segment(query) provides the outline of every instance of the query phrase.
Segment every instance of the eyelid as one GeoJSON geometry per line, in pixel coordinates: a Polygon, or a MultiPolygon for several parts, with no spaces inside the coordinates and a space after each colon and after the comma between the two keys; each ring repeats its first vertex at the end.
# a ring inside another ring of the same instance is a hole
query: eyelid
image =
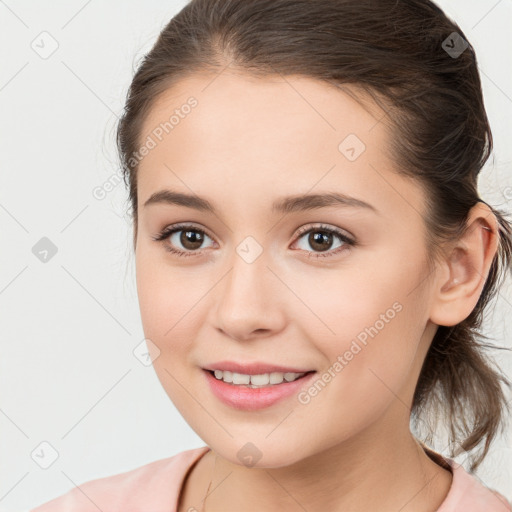
{"type": "Polygon", "coordinates": [[[317,225],[307,225],[300,228],[297,231],[296,237],[299,237],[306,233],[310,231],[316,230],[321,231],[323,230],[337,234],[337,235],[350,240],[353,243],[355,243],[355,237],[345,230],[337,227],[328,225],[324,223],[312,223],[317,225]]]}
{"type": "Polygon", "coordinates": [[[183,223],[178,223],[167,226],[160,230],[156,236],[152,237],[153,240],[160,240],[167,237],[174,232],[183,230],[184,231],[188,229],[197,231],[205,234],[213,240],[215,240],[215,238],[207,229],[195,224],[191,222],[181,222],[183,223]]]}

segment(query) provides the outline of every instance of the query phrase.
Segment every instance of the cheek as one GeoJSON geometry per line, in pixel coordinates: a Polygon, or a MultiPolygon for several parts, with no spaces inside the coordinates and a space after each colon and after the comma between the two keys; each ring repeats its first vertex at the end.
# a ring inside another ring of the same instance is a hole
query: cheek
{"type": "MultiPolygon", "coordinates": [[[[320,279],[316,278],[314,292],[308,294],[306,302],[312,313],[308,313],[309,320],[302,324],[309,339],[314,340],[317,347],[326,357],[328,367],[338,361],[339,374],[345,374],[347,384],[363,378],[361,393],[371,395],[371,385],[383,387],[369,369],[373,368],[378,376],[380,371],[388,382],[399,387],[400,381],[408,372],[414,360],[424,326],[424,313],[421,300],[416,292],[411,293],[411,285],[420,274],[417,261],[407,267],[395,256],[395,263],[387,257],[385,269],[369,266],[370,272],[354,272],[349,269],[327,274],[320,279]]],[[[307,290],[297,283],[298,296],[304,296],[307,290]]],[[[302,277],[302,284],[309,282],[307,278],[302,277]]],[[[344,379],[339,384],[345,386],[344,379]]]]}
{"type": "Polygon", "coordinates": [[[183,297],[191,287],[184,286],[186,272],[171,266],[163,248],[141,243],[137,250],[135,259],[136,267],[136,278],[139,303],[145,315],[154,319],[159,316],[166,316],[173,313],[179,296],[183,297]]]}
{"type": "Polygon", "coordinates": [[[197,301],[192,287],[188,286],[181,272],[172,271],[161,259],[140,250],[136,257],[136,275],[137,289],[141,319],[145,338],[149,339],[154,346],[152,366],[164,390],[176,407],[186,416],[190,402],[190,396],[184,391],[182,383],[187,382],[190,378],[189,374],[190,370],[183,363],[193,342],[194,336],[191,331],[197,323],[192,307],[197,301]]]}
{"type": "MultiPolygon", "coordinates": [[[[307,306],[310,311],[302,315],[304,324],[310,331],[310,339],[315,339],[320,335],[331,340],[331,345],[333,339],[345,340],[355,338],[360,334],[362,339],[366,329],[376,325],[379,331],[387,329],[389,324],[395,320],[403,306],[406,296],[405,277],[394,280],[390,280],[388,275],[372,275],[364,271],[349,268],[330,272],[318,273],[309,277],[303,273],[291,286],[296,294],[307,306]]],[[[297,305],[304,308],[303,303],[297,305]]]]}
{"type": "Polygon", "coordinates": [[[373,304],[374,310],[351,317],[348,311],[339,317],[339,321],[334,327],[338,336],[328,336],[316,337],[317,348],[327,357],[326,365],[319,373],[318,379],[323,382],[315,384],[300,397],[302,419],[306,423],[314,417],[314,422],[333,426],[326,430],[322,430],[323,442],[336,442],[344,438],[349,438],[377,420],[394,404],[398,411],[407,411],[408,395],[415,377],[414,372],[418,333],[413,331],[410,326],[408,312],[412,311],[403,303],[403,309],[381,309],[379,304],[373,304]],[[385,315],[387,322],[382,319],[375,320],[374,311],[385,315]]]}
{"type": "Polygon", "coordinates": [[[157,257],[149,251],[140,250],[136,256],[136,274],[137,292],[141,318],[145,336],[150,339],[158,346],[163,354],[171,347],[178,349],[180,345],[177,340],[186,338],[185,333],[187,326],[193,319],[193,306],[197,299],[194,287],[190,285],[190,278],[184,272],[174,270],[164,263],[161,257],[157,257]]]}
{"type": "Polygon", "coordinates": [[[169,302],[172,294],[164,294],[163,291],[167,286],[167,277],[163,276],[159,267],[151,264],[151,260],[143,255],[145,254],[139,248],[136,258],[136,275],[137,293],[142,323],[146,337],[152,338],[160,336],[170,327],[163,313],[166,310],[172,311],[169,302]]]}

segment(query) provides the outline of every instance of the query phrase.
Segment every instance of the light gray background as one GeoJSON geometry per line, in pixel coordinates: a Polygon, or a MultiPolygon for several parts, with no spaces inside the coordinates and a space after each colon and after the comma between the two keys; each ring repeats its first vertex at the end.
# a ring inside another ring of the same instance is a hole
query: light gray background
{"type": "MultiPolygon", "coordinates": [[[[88,480],[121,472],[204,444],[177,412],[160,385],[151,366],[145,366],[132,354],[143,338],[136,293],[130,227],[125,217],[127,193],[122,183],[113,142],[114,127],[136,63],[151,46],[162,27],[184,5],[183,1],[148,0],[144,2],[82,0],[51,2],[0,0],[0,106],[1,181],[0,190],[0,313],[1,317],[0,398],[0,512],[29,509],[88,480]],[[47,263],[41,262],[31,250],[42,237],[48,237],[59,250],[47,263]],[[49,463],[52,452],[41,442],[51,443],[59,457],[44,470],[34,460],[49,463]],[[108,183],[114,184],[102,201],[92,194],[99,186],[108,191],[108,183]],[[51,44],[58,44],[57,50],[46,59],[37,54],[51,49],[51,44]]],[[[488,112],[495,139],[495,159],[487,167],[480,183],[484,200],[510,211],[512,198],[512,35],[512,0],[442,0],[439,5],[458,22],[477,51],[488,112]]],[[[477,476],[512,500],[512,440],[500,439],[477,476]]],[[[512,297],[509,286],[501,292],[487,330],[497,343],[512,346],[512,297]]],[[[498,363],[512,376],[512,356],[498,353],[498,363]]]]}

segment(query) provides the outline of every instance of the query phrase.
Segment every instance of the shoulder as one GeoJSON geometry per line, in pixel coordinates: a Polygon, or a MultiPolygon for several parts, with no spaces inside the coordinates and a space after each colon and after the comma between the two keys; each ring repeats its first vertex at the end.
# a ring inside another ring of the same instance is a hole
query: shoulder
{"type": "Polygon", "coordinates": [[[512,504],[500,493],[488,487],[481,482],[476,475],[468,473],[463,466],[459,465],[452,459],[446,458],[452,468],[453,476],[452,484],[448,494],[437,512],[455,512],[461,510],[468,512],[512,512],[512,504]]]}
{"type": "Polygon", "coordinates": [[[168,511],[173,503],[177,501],[184,477],[189,467],[201,456],[208,451],[209,447],[205,446],[198,448],[186,450],[173,456],[155,461],[125,472],[114,475],[88,481],[78,485],[66,493],[29,511],[32,512],[96,512],[100,510],[115,512],[152,510],[152,512],[159,512],[168,511]]]}

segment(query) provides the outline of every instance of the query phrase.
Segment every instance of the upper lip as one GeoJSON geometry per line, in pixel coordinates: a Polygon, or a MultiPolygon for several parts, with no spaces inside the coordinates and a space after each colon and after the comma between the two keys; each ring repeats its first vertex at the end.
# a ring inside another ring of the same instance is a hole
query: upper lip
{"type": "Polygon", "coordinates": [[[232,361],[220,361],[203,367],[207,370],[224,370],[237,373],[251,375],[257,375],[275,372],[286,373],[307,373],[315,370],[307,369],[303,369],[296,367],[289,367],[267,363],[262,362],[244,363],[239,363],[232,361]]]}

